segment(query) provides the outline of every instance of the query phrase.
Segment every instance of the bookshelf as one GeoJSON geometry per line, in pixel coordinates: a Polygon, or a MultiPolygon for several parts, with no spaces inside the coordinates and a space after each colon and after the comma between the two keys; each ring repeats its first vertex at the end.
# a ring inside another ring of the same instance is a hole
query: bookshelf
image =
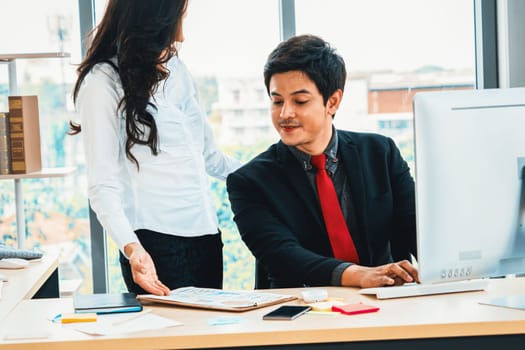
{"type": "Polygon", "coordinates": [[[8,64],[8,70],[9,92],[11,95],[15,95],[18,93],[18,89],[16,69],[16,61],[19,59],[36,59],[59,58],[63,58],[70,57],[70,54],[66,52],[42,52],[40,53],[14,53],[0,54],[0,63],[4,63],[8,64]]]}
{"type": "MultiPolygon", "coordinates": [[[[0,180],[13,180],[15,189],[15,202],[17,230],[17,246],[22,249],[25,248],[26,229],[25,218],[25,212],[23,200],[23,192],[22,179],[39,178],[62,177],[73,174],[77,169],[73,167],[65,167],[63,168],[44,168],[39,171],[22,174],[18,174],[0,175],[0,180]]],[[[35,59],[66,58],[71,56],[66,52],[41,52],[39,53],[14,53],[0,54],[0,63],[8,64],[9,95],[18,95],[18,88],[16,66],[17,59],[35,59]]]]}

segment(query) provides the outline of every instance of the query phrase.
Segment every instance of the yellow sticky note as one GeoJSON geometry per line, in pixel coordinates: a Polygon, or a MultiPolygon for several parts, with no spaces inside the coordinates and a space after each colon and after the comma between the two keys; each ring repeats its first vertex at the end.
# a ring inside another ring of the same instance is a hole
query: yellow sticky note
{"type": "Polygon", "coordinates": [[[329,297],[325,300],[328,301],[341,301],[341,302],[345,300],[345,298],[341,297],[329,297]]]}
{"type": "Polygon", "coordinates": [[[309,313],[307,314],[318,315],[340,315],[340,313],[339,312],[327,311],[317,311],[311,310],[307,312],[309,313]]]}
{"type": "Polygon", "coordinates": [[[311,303],[307,305],[311,306],[313,311],[327,312],[331,312],[332,310],[332,306],[334,305],[343,304],[342,302],[334,301],[332,302],[323,302],[311,303]]]}
{"type": "Polygon", "coordinates": [[[96,322],[97,320],[97,314],[95,313],[71,313],[67,314],[63,314],[61,318],[61,323],[67,323],[86,322],[96,322]]]}

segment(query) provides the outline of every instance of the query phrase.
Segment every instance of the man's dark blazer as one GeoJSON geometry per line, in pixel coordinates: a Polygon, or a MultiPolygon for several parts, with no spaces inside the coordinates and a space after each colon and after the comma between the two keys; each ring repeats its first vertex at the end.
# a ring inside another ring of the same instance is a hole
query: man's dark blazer
{"type": "MultiPolygon", "coordinates": [[[[343,262],[333,257],[321,210],[315,193],[302,166],[286,145],[280,141],[227,177],[227,187],[235,221],[243,240],[257,260],[270,274],[273,287],[330,286],[333,269],[343,262]]],[[[354,206],[357,227],[366,239],[368,253],[358,251],[361,265],[374,266],[409,258],[410,254],[416,255],[415,195],[414,182],[407,165],[393,141],[389,138],[377,134],[348,132],[338,130],[338,155],[346,173],[354,206]]]]}

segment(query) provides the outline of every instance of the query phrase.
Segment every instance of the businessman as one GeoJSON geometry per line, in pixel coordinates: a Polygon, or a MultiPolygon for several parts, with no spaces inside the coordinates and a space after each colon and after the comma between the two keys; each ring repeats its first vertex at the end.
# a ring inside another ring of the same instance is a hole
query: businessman
{"type": "Polygon", "coordinates": [[[280,141],[227,177],[227,187],[235,220],[242,238],[263,269],[268,271],[270,286],[274,288],[333,285],[370,287],[418,282],[418,271],[409,261],[411,255],[416,256],[415,201],[414,182],[406,163],[392,140],[377,134],[342,131],[334,128],[333,119],[341,102],[346,78],[346,70],[343,58],[326,42],[317,36],[304,35],[291,38],[279,44],[269,56],[264,68],[264,80],[271,102],[272,123],[280,136],[280,141]]]}

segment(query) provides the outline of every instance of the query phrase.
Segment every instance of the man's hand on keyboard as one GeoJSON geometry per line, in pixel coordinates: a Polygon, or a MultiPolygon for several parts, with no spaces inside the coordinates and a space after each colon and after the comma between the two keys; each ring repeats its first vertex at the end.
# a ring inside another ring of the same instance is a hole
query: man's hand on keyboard
{"type": "Polygon", "coordinates": [[[342,275],[341,284],[344,286],[350,286],[364,288],[368,288],[385,286],[398,285],[411,282],[419,282],[418,270],[407,260],[387,264],[376,267],[369,267],[357,265],[352,265],[345,269],[342,275]]]}

